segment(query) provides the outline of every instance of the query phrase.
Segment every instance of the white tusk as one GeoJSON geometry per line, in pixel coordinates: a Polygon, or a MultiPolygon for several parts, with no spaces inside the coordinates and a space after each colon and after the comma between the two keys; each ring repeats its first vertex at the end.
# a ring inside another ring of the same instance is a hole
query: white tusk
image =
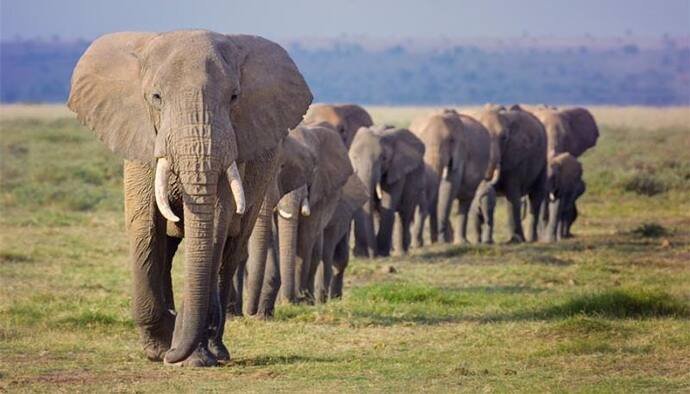
{"type": "Polygon", "coordinates": [[[377,198],[380,200],[382,199],[382,194],[383,196],[382,190],[380,184],[377,183],[375,189],[377,198]]]}
{"type": "Polygon", "coordinates": [[[278,211],[279,215],[285,219],[290,219],[294,216],[292,214],[288,212],[283,210],[284,209],[279,208],[278,211]]]}
{"type": "Polygon", "coordinates": [[[301,212],[302,216],[310,216],[311,211],[310,210],[309,201],[307,197],[305,197],[302,201],[301,208],[301,212]]]}
{"type": "Polygon", "coordinates": [[[442,175],[442,179],[447,179],[448,175],[448,173],[449,171],[447,166],[446,165],[443,169],[442,175]]]}
{"type": "Polygon", "coordinates": [[[180,219],[173,212],[169,204],[168,197],[168,186],[170,171],[170,167],[167,159],[163,157],[158,159],[156,169],[154,182],[156,203],[159,210],[166,219],[173,222],[178,222],[180,219]]]}
{"type": "Polygon", "coordinates": [[[235,161],[233,161],[226,171],[226,175],[228,179],[231,191],[235,201],[236,205],[236,213],[241,215],[245,212],[246,206],[246,202],[242,182],[237,165],[235,161]]]}
{"type": "Polygon", "coordinates": [[[556,201],[556,197],[554,193],[552,191],[550,194],[549,192],[549,198],[551,202],[556,201]]]}
{"type": "Polygon", "coordinates": [[[496,167],[492,175],[490,182],[491,185],[495,185],[498,181],[500,176],[500,167],[496,167]]]}

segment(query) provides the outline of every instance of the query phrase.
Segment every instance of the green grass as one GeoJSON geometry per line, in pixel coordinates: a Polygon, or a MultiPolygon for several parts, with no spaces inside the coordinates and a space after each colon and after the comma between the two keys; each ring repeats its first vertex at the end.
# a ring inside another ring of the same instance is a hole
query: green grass
{"type": "MultiPolygon", "coordinates": [[[[588,191],[580,203],[581,217],[573,228],[576,237],[558,244],[505,245],[505,209],[498,209],[496,246],[432,245],[409,256],[369,261],[354,258],[348,271],[344,298],[321,306],[279,306],[274,320],[235,319],[227,323],[226,338],[234,360],[223,367],[201,370],[179,369],[145,361],[130,314],[130,279],[122,213],[122,162],[107,152],[93,136],[71,119],[25,119],[3,119],[0,143],[0,391],[84,392],[137,391],[224,391],[357,392],[476,391],[683,392],[690,390],[690,205],[689,128],[677,126],[660,129],[611,127],[604,123],[599,145],[583,157],[588,191]]],[[[175,289],[182,289],[182,259],[175,260],[174,275],[175,289]]]]}

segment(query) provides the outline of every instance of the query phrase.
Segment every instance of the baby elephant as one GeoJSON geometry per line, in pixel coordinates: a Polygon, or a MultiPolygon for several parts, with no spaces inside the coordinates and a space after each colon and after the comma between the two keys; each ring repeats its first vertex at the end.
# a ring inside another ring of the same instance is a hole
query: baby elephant
{"type": "Polygon", "coordinates": [[[542,219],[545,223],[543,241],[552,242],[568,236],[570,228],[576,216],[575,202],[584,192],[585,187],[582,179],[583,171],[581,163],[572,155],[568,153],[562,153],[549,159],[547,184],[548,194],[548,209],[544,210],[542,219]]]}
{"type": "Polygon", "coordinates": [[[485,244],[493,244],[494,213],[496,202],[496,192],[494,188],[494,183],[486,180],[482,180],[477,189],[473,200],[470,207],[470,215],[473,219],[477,242],[485,244]]]}

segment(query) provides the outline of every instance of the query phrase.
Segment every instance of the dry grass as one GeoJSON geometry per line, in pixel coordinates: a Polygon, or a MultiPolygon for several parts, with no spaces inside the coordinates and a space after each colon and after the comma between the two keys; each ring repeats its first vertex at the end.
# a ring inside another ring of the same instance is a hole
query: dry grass
{"type": "MultiPolygon", "coordinates": [[[[354,259],[348,272],[345,299],[322,306],[279,306],[274,322],[237,319],[227,323],[226,334],[234,360],[224,367],[201,370],[175,369],[144,360],[129,312],[131,287],[122,213],[121,160],[112,155],[60,107],[38,107],[2,107],[0,205],[0,391],[18,392],[149,392],[247,391],[262,392],[446,392],[450,391],[517,392],[687,392],[690,388],[690,205],[689,124],[667,123],[661,128],[646,128],[655,122],[644,118],[634,129],[604,118],[617,113],[629,120],[645,112],[654,120],[683,110],[601,109],[602,137],[597,147],[583,157],[588,191],[581,201],[581,216],[574,228],[576,238],[555,245],[431,246],[407,256],[371,261],[354,259]],[[625,188],[635,176],[651,177],[665,186],[659,194],[649,195],[625,188]],[[381,268],[393,265],[395,274],[381,268]]],[[[429,108],[374,108],[370,110],[377,121],[404,124],[429,108]]],[[[175,289],[182,289],[183,260],[177,259],[174,268],[175,289]]],[[[503,209],[498,209],[497,240],[505,240],[503,209]]]]}

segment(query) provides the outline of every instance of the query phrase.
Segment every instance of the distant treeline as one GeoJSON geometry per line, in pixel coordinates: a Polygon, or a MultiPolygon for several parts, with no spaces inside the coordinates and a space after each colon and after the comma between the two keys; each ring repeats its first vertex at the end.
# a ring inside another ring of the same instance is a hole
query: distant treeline
{"type": "MultiPolygon", "coordinates": [[[[476,46],[452,46],[445,49],[410,50],[400,45],[380,50],[369,50],[355,44],[339,43],[324,49],[308,49],[298,44],[289,44],[288,49],[310,84],[317,102],[356,102],[365,104],[416,105],[504,103],[522,102],[545,103],[644,105],[690,105],[690,50],[687,46],[661,45],[653,49],[643,48],[630,44],[607,48],[524,48],[483,49],[476,46]]],[[[66,43],[57,40],[5,42],[0,43],[0,101],[5,102],[64,102],[67,98],[72,68],[89,43],[84,41],[66,43]]]]}

